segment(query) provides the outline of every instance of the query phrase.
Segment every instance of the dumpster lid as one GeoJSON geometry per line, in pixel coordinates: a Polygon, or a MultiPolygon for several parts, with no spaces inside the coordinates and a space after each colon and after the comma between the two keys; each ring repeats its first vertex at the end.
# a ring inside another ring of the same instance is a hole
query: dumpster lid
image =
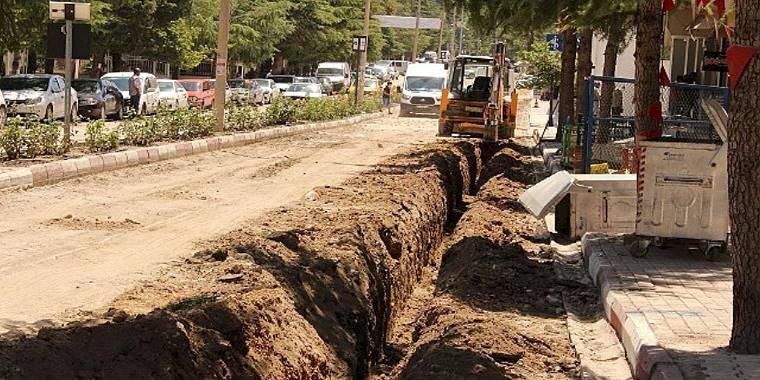
{"type": "Polygon", "coordinates": [[[704,109],[711,123],[721,139],[723,143],[727,143],[727,132],[728,116],[726,111],[720,103],[714,100],[707,100],[703,99],[701,103],[702,108],[704,109]]]}
{"type": "Polygon", "coordinates": [[[533,215],[537,218],[541,219],[553,209],[571,190],[576,180],[571,174],[566,171],[560,171],[538,183],[527,190],[519,197],[519,202],[533,215]]]}

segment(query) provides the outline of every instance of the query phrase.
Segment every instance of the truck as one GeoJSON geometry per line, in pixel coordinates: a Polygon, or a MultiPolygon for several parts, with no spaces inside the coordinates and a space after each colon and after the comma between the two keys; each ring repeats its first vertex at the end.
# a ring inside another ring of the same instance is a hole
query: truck
{"type": "Polygon", "coordinates": [[[333,92],[338,92],[348,88],[351,84],[351,69],[349,64],[345,62],[324,62],[319,64],[316,73],[316,77],[325,77],[329,79],[333,86],[333,92]]]}
{"type": "Polygon", "coordinates": [[[443,64],[439,64],[425,63],[409,64],[402,86],[400,106],[400,116],[406,116],[413,114],[429,114],[436,115],[439,109],[443,90],[446,86],[447,74],[443,64]]]}

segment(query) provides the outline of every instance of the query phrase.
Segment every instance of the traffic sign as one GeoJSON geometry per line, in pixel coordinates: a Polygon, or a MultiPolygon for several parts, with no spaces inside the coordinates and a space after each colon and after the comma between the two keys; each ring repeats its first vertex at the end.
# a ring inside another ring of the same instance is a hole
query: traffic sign
{"type": "Polygon", "coordinates": [[[90,3],[77,3],[71,2],[49,1],[49,18],[52,20],[66,20],[85,21],[89,21],[91,16],[90,3]]]}
{"type": "Polygon", "coordinates": [[[368,43],[368,37],[366,36],[354,36],[352,42],[352,50],[358,52],[362,52],[367,51],[368,43]]]}
{"type": "Polygon", "coordinates": [[[562,51],[564,47],[564,44],[561,36],[558,34],[551,33],[546,35],[546,42],[548,43],[550,51],[562,51]]]}

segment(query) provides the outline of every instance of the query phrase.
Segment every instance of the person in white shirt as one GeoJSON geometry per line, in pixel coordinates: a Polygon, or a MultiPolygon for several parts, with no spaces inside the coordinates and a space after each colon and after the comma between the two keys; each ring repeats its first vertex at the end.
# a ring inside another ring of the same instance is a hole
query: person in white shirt
{"type": "Polygon", "coordinates": [[[134,74],[129,80],[129,86],[130,104],[134,109],[136,114],[140,114],[140,100],[142,93],[143,85],[140,76],[141,71],[140,68],[134,68],[133,72],[134,74]]]}

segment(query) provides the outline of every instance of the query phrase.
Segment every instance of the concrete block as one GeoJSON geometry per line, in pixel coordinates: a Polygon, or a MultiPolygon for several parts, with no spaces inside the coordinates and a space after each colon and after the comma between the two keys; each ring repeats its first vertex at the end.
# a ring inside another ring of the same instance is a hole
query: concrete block
{"type": "Polygon", "coordinates": [[[156,162],[160,160],[159,148],[157,147],[148,147],[150,148],[146,148],[146,149],[148,156],[148,162],[156,162]]]}
{"type": "Polygon", "coordinates": [[[92,173],[92,170],[90,162],[88,157],[83,157],[75,159],[69,161],[71,161],[76,165],[77,171],[77,176],[87,175],[88,174],[92,173]]]}
{"type": "Polygon", "coordinates": [[[104,164],[102,156],[90,156],[86,157],[88,158],[90,162],[91,172],[89,172],[93,174],[98,173],[104,171],[104,164]]]}
{"type": "Polygon", "coordinates": [[[119,169],[127,167],[129,165],[128,160],[127,152],[117,152],[113,153],[109,153],[112,154],[116,161],[116,168],[119,169]]]}
{"type": "Polygon", "coordinates": [[[138,164],[146,164],[150,162],[149,157],[148,149],[146,148],[139,148],[135,150],[138,156],[138,164]]]}
{"type": "Polygon", "coordinates": [[[65,180],[66,179],[77,177],[79,175],[78,173],[77,166],[75,160],[65,160],[61,161],[61,166],[63,170],[63,174],[65,180]]]}
{"type": "Polygon", "coordinates": [[[165,160],[175,158],[177,157],[177,153],[175,144],[169,144],[165,145],[162,145],[158,147],[159,159],[161,160],[165,160]]]}
{"type": "Polygon", "coordinates": [[[47,183],[50,184],[56,183],[64,180],[64,171],[62,166],[60,162],[53,162],[45,164],[47,175],[47,183]]]}
{"type": "Polygon", "coordinates": [[[117,167],[117,162],[116,157],[112,154],[106,154],[101,156],[103,161],[103,169],[104,171],[108,171],[115,170],[117,167]]]}
{"type": "Polygon", "coordinates": [[[10,182],[10,187],[16,187],[27,188],[33,186],[33,172],[28,168],[21,168],[5,174],[9,176],[10,182]]]}
{"type": "Polygon", "coordinates": [[[47,170],[45,165],[35,165],[28,167],[31,171],[32,175],[33,185],[34,187],[46,185],[48,183],[47,178],[47,170]]]}
{"type": "Polygon", "coordinates": [[[124,151],[127,161],[127,165],[130,166],[138,165],[140,162],[139,154],[137,150],[129,150],[125,152],[124,151]]]}

